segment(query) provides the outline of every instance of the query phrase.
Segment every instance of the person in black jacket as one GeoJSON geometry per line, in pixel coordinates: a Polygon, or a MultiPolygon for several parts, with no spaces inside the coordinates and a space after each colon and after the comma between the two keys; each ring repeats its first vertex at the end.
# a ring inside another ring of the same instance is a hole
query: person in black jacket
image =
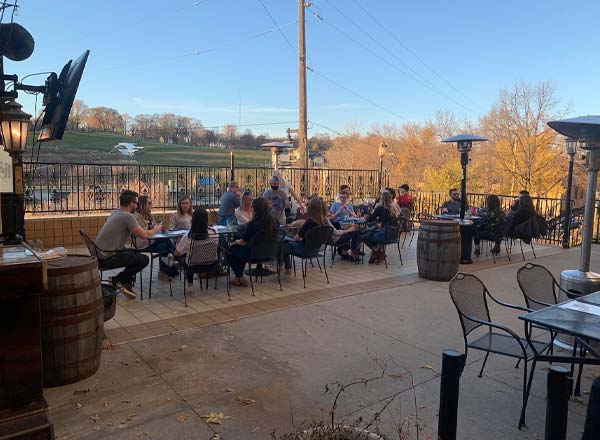
{"type": "Polygon", "coordinates": [[[513,215],[507,218],[505,233],[505,236],[510,237],[516,237],[516,228],[520,225],[536,215],[536,212],[531,197],[526,194],[522,194],[519,199],[519,206],[513,215]]]}
{"type": "Polygon", "coordinates": [[[481,215],[481,219],[475,223],[474,232],[475,254],[478,258],[480,254],[480,241],[485,240],[494,241],[495,245],[491,252],[497,255],[500,251],[500,244],[503,237],[505,222],[505,216],[502,210],[498,196],[492,194],[487,196],[485,209],[481,215]]]}

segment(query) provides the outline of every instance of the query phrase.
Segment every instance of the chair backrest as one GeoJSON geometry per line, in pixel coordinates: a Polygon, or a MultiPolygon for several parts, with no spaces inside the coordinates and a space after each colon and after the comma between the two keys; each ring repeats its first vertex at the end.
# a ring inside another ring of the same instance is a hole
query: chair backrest
{"type": "Polygon", "coordinates": [[[540,238],[540,225],[537,214],[527,220],[515,226],[516,238],[524,239],[528,240],[532,238],[540,238]]]}
{"type": "Polygon", "coordinates": [[[194,266],[210,265],[218,261],[218,235],[214,234],[203,237],[195,233],[191,238],[188,252],[187,253],[187,262],[189,267],[194,266]]]}
{"type": "Polygon", "coordinates": [[[269,235],[265,230],[261,230],[253,235],[250,241],[251,250],[250,261],[261,260],[267,260],[277,258],[279,251],[279,247],[281,239],[281,234],[277,231],[272,231],[269,235]]]}
{"type": "Polygon", "coordinates": [[[98,249],[93,240],[81,229],[79,231],[89,252],[91,256],[96,257],[97,259],[101,259],[98,253],[98,249]]]}
{"type": "Polygon", "coordinates": [[[475,276],[470,274],[458,273],[451,281],[449,285],[450,296],[458,312],[465,339],[470,332],[483,325],[468,318],[470,317],[486,321],[490,321],[490,316],[487,301],[487,289],[481,280],[475,276]]]}
{"type": "Polygon", "coordinates": [[[528,263],[517,271],[517,278],[518,284],[524,296],[527,307],[534,310],[537,310],[557,303],[557,296],[556,287],[557,283],[551,272],[543,266],[535,264],[528,263]]]}
{"type": "Polygon", "coordinates": [[[397,242],[399,238],[400,232],[400,228],[399,223],[397,218],[393,218],[384,226],[384,244],[392,244],[397,242]]]}
{"type": "Polygon", "coordinates": [[[303,246],[305,250],[309,252],[313,251],[318,251],[322,246],[326,246],[329,242],[333,233],[333,227],[323,225],[315,227],[306,232],[304,237],[303,246]]]}

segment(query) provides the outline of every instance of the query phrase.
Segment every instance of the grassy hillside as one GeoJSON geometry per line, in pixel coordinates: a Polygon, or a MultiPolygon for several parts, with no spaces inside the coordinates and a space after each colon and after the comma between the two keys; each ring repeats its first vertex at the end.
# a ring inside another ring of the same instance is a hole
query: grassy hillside
{"type": "MultiPolygon", "coordinates": [[[[140,141],[136,143],[145,148],[135,154],[135,161],[141,164],[154,164],[204,166],[229,166],[229,152],[224,150],[174,144],[170,145],[146,141],[140,141]]],[[[87,151],[99,154],[104,159],[108,162],[113,158],[117,161],[121,161],[123,156],[116,152],[108,154],[118,142],[135,142],[131,138],[109,133],[65,133],[63,140],[43,143],[40,150],[40,160],[44,161],[44,153],[51,150],[54,154],[59,151],[65,162],[73,162],[82,161],[82,156],[87,151]]],[[[235,165],[244,166],[264,166],[265,162],[270,165],[270,153],[266,151],[242,150],[235,150],[235,165]]],[[[32,145],[30,140],[27,145],[32,145]]]]}

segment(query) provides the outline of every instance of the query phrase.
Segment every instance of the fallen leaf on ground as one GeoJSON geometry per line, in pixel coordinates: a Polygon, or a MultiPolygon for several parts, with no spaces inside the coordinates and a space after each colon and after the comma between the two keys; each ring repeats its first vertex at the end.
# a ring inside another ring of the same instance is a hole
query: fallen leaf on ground
{"type": "Polygon", "coordinates": [[[254,399],[242,397],[238,395],[237,397],[236,395],[237,400],[240,404],[244,406],[248,405],[252,405],[256,403],[256,402],[254,399]]]}
{"type": "Polygon", "coordinates": [[[92,389],[89,388],[85,389],[75,390],[73,393],[73,395],[76,395],[85,394],[91,391],[91,390],[92,389]]]}
{"type": "Polygon", "coordinates": [[[99,414],[95,414],[97,415],[90,416],[90,419],[94,421],[96,423],[100,423],[100,419],[99,414]]]}
{"type": "Polygon", "coordinates": [[[217,433],[216,433],[209,439],[212,440],[220,440],[220,435],[217,433]]]}
{"type": "Polygon", "coordinates": [[[400,379],[400,380],[404,378],[403,374],[390,374],[389,377],[396,379],[400,379]]]}
{"type": "Polygon", "coordinates": [[[136,413],[132,413],[128,415],[124,421],[124,422],[128,422],[133,420],[136,416],[136,413]]]}
{"type": "Polygon", "coordinates": [[[188,417],[189,417],[188,414],[183,414],[177,418],[177,420],[179,423],[183,423],[187,421],[188,417]]]}
{"type": "Polygon", "coordinates": [[[78,402],[76,404],[76,409],[78,409],[82,408],[82,404],[78,402]]]}
{"type": "Polygon", "coordinates": [[[229,340],[235,339],[234,338],[234,336],[227,335],[223,337],[223,339],[228,341],[229,340]]]}
{"type": "Polygon", "coordinates": [[[231,388],[227,388],[226,387],[225,392],[229,393],[233,392],[233,389],[231,388]]]}
{"type": "Polygon", "coordinates": [[[104,402],[103,405],[105,408],[109,406],[109,402],[104,402]]]}
{"type": "Polygon", "coordinates": [[[430,365],[422,365],[421,368],[423,369],[434,370],[434,368],[430,365]]]}
{"type": "Polygon", "coordinates": [[[212,412],[206,415],[202,415],[201,417],[204,422],[211,424],[218,424],[220,425],[222,420],[228,419],[230,418],[229,416],[225,416],[222,412],[214,413],[212,412]]]}
{"type": "Polygon", "coordinates": [[[128,400],[122,400],[121,403],[132,403],[132,401],[128,400]]]}
{"type": "Polygon", "coordinates": [[[121,361],[120,360],[120,364],[126,366],[130,365],[129,364],[125,362],[121,361]]]}
{"type": "Polygon", "coordinates": [[[103,350],[116,350],[120,348],[120,345],[117,343],[115,343],[111,340],[108,339],[104,340],[102,346],[103,350]]]}

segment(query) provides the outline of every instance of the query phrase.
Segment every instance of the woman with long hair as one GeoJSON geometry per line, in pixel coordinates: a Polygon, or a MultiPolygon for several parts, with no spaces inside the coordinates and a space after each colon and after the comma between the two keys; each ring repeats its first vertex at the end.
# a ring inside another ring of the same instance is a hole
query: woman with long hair
{"type": "Polygon", "coordinates": [[[245,191],[242,195],[240,207],[236,208],[235,212],[235,216],[239,225],[244,225],[251,221],[253,217],[252,203],[254,199],[250,191],[245,191]]]}
{"type": "Polygon", "coordinates": [[[378,264],[383,261],[384,255],[382,245],[385,235],[385,227],[391,220],[397,218],[397,213],[393,206],[394,200],[392,193],[388,191],[381,192],[381,199],[378,206],[375,209],[373,213],[367,216],[367,222],[376,222],[375,228],[366,229],[363,239],[365,243],[372,251],[369,261],[370,265],[374,263],[378,264]]]}
{"type": "Polygon", "coordinates": [[[496,242],[491,252],[496,255],[500,253],[500,246],[503,236],[505,221],[505,216],[501,206],[499,197],[495,195],[491,194],[486,197],[486,208],[481,214],[481,219],[475,223],[474,232],[474,242],[475,246],[474,253],[478,258],[480,254],[480,240],[487,240],[496,242]]]}
{"type": "MultiPolygon", "coordinates": [[[[187,265],[188,263],[187,258],[180,258],[190,255],[190,259],[189,263],[192,269],[196,266],[206,266],[215,265],[218,260],[217,252],[219,237],[217,233],[212,229],[208,229],[208,213],[205,208],[200,207],[195,209],[192,216],[191,225],[189,233],[182,237],[178,244],[174,254],[182,264],[187,265]]],[[[192,284],[194,272],[188,269],[187,274],[187,282],[192,284]]]]}
{"type": "Polygon", "coordinates": [[[535,206],[534,208],[533,202],[529,194],[520,194],[518,208],[512,216],[510,216],[506,223],[505,234],[508,237],[516,237],[516,228],[521,224],[527,221],[536,215],[535,206]]]}
{"type": "Polygon", "coordinates": [[[232,285],[247,287],[249,284],[243,273],[246,263],[250,260],[251,249],[250,242],[253,236],[260,231],[264,231],[268,239],[276,239],[276,232],[275,230],[278,226],[278,222],[273,216],[268,203],[264,198],[255,198],[252,203],[253,217],[251,221],[247,223],[246,228],[241,239],[234,241],[230,247],[229,262],[230,268],[234,271],[235,277],[231,282],[232,285]]]}
{"type": "Polygon", "coordinates": [[[194,212],[191,200],[189,196],[184,196],[178,200],[176,213],[172,214],[169,221],[169,229],[174,230],[186,229],[190,229],[192,221],[192,217],[194,212]]]}
{"type": "MultiPolygon", "coordinates": [[[[151,252],[160,254],[159,261],[159,275],[169,276],[174,274],[176,272],[171,269],[165,260],[169,253],[173,252],[175,246],[171,240],[167,238],[163,238],[151,240],[136,239],[135,244],[138,249],[143,249],[151,252]]],[[[145,195],[138,198],[138,207],[135,214],[134,214],[139,225],[144,229],[151,229],[154,224],[154,219],[152,212],[153,200],[148,196],[145,195]]]]}

